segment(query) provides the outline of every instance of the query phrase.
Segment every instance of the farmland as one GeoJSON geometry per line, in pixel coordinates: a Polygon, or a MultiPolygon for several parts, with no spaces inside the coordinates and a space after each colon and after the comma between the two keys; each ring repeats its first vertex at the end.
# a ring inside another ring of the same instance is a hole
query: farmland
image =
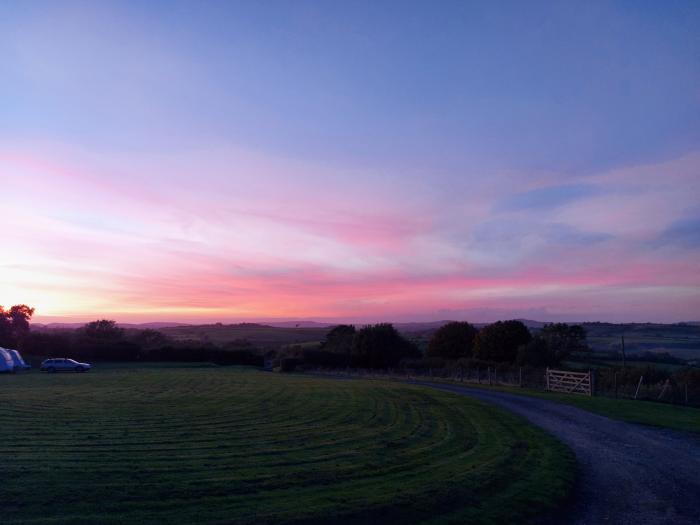
{"type": "Polygon", "coordinates": [[[483,522],[524,521],[555,506],[568,493],[574,473],[572,453],[552,437],[517,417],[474,400],[407,384],[354,380],[346,381],[259,372],[246,368],[169,365],[129,366],[102,366],[89,374],[43,375],[36,372],[0,377],[0,496],[4,502],[2,523],[310,523],[332,519],[351,524],[367,519],[412,523],[483,522]]]}
{"type": "Polygon", "coordinates": [[[175,341],[193,341],[219,343],[224,343],[237,340],[246,340],[260,347],[277,347],[281,345],[310,343],[323,341],[330,328],[324,327],[276,327],[251,323],[234,324],[186,325],[161,328],[160,331],[175,341]]]}

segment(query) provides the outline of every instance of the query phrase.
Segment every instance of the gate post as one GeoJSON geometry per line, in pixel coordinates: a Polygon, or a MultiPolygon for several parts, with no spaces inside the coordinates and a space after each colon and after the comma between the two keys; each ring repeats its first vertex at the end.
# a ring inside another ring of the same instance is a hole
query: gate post
{"type": "Polygon", "coordinates": [[[549,377],[549,369],[547,366],[546,371],[546,390],[548,391],[550,390],[549,377]]]}

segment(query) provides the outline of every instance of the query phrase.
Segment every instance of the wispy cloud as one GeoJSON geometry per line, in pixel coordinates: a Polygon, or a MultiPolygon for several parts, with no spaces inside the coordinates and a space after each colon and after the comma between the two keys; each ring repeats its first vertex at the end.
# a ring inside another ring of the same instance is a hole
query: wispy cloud
{"type": "Polygon", "coordinates": [[[670,245],[685,248],[695,249],[700,248],[700,216],[694,218],[682,219],[674,222],[659,235],[655,243],[660,246],[666,246],[670,245]]]}
{"type": "Polygon", "coordinates": [[[604,190],[600,187],[590,184],[568,184],[566,185],[561,185],[538,188],[506,197],[496,204],[493,210],[498,211],[546,210],[557,208],[568,204],[577,201],[600,195],[604,190]]]}

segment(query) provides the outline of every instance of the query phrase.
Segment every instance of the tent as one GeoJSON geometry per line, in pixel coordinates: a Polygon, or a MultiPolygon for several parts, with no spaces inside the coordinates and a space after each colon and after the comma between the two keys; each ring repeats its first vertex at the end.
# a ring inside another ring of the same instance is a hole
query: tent
{"type": "Polygon", "coordinates": [[[13,349],[5,349],[10,355],[13,361],[15,371],[16,370],[26,370],[31,368],[31,366],[27,364],[23,359],[18,351],[13,349]]]}
{"type": "Polygon", "coordinates": [[[14,362],[11,355],[9,351],[5,350],[4,348],[0,348],[0,372],[14,372],[14,362]]]}

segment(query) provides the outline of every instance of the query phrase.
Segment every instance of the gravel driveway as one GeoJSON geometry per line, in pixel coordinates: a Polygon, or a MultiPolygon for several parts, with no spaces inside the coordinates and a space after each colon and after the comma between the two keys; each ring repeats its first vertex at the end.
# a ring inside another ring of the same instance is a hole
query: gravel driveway
{"type": "Polygon", "coordinates": [[[536,398],[480,389],[417,381],[413,383],[473,397],[505,408],[524,417],[557,437],[574,451],[580,467],[580,477],[568,523],[579,525],[616,524],[672,524],[677,525],[700,524],[700,437],[673,431],[647,427],[613,420],[571,406],[536,398]]]}

